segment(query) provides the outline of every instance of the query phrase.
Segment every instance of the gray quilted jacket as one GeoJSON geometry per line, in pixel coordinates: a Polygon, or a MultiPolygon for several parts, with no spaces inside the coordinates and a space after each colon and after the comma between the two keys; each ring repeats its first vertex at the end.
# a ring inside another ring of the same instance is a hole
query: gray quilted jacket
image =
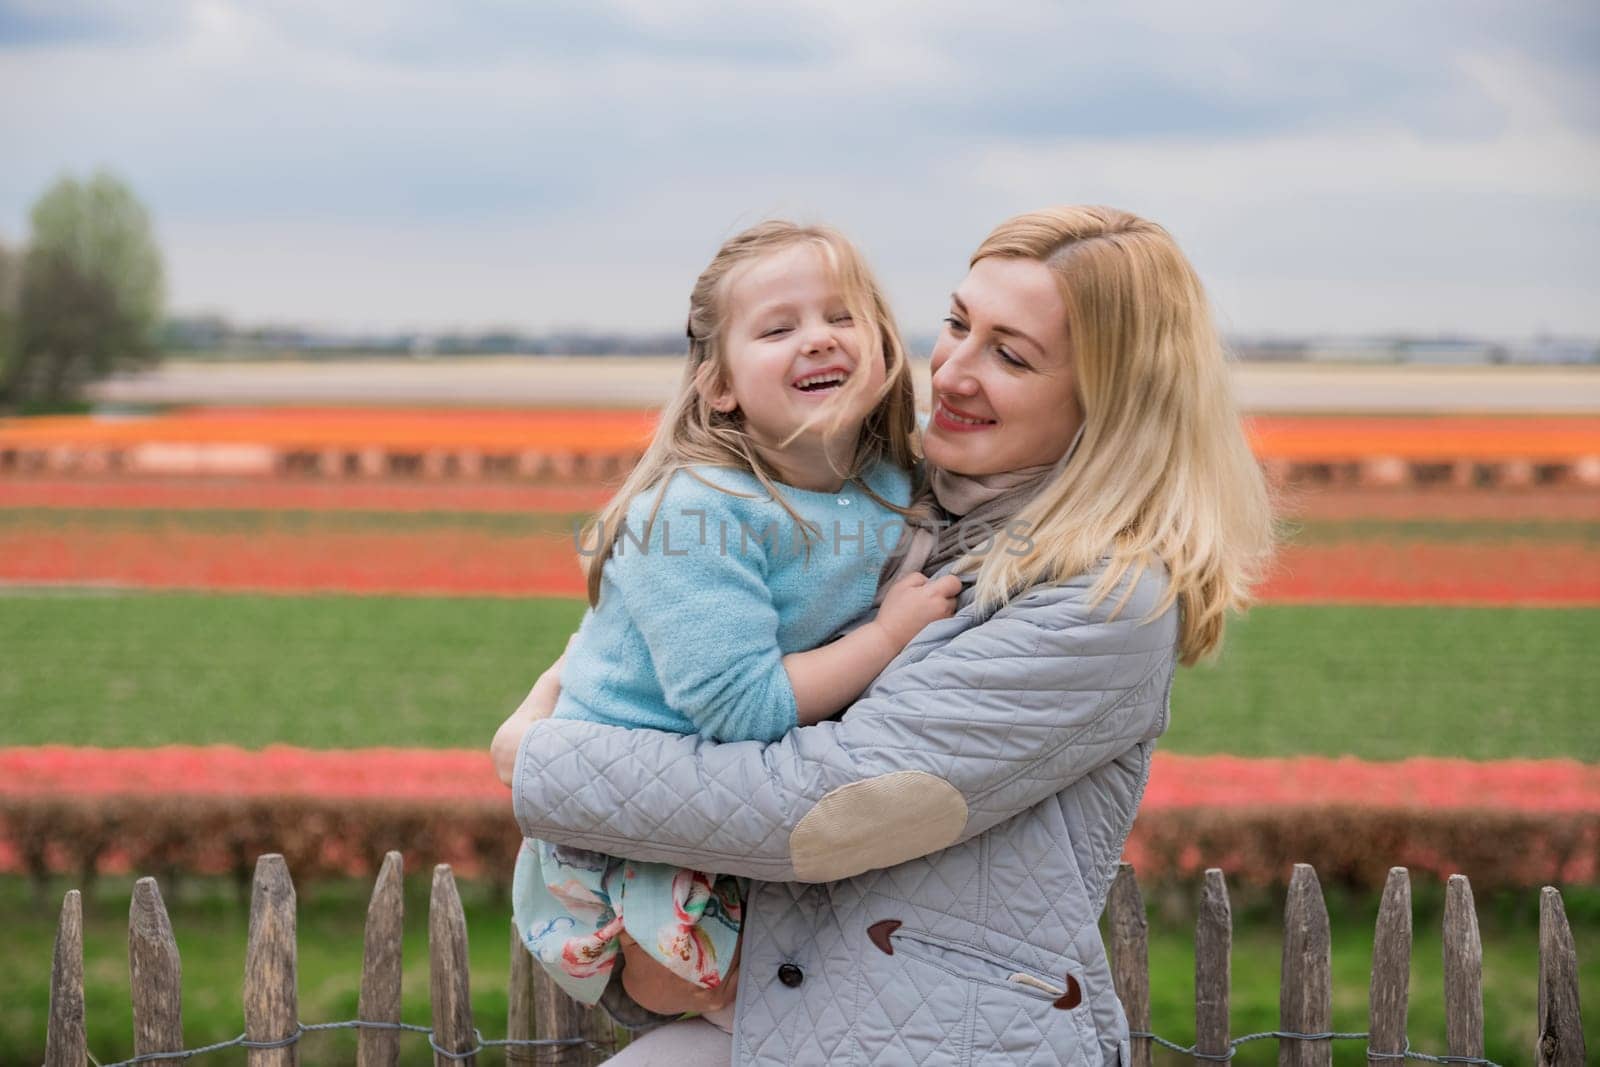
{"type": "Polygon", "coordinates": [[[928,625],[841,719],[795,730],[776,743],[728,742],[565,720],[540,722],[525,738],[514,776],[514,811],[525,835],[613,854],[750,877],[733,1041],[735,1065],[1128,1064],[1127,1022],[1114,990],[1097,921],[1148,776],[1154,741],[1166,728],[1177,637],[1177,609],[1149,618],[1165,587],[1166,572],[1153,567],[1090,610],[1087,594],[1098,574],[1031,589],[986,619],[977,618],[970,581],[952,618],[928,625]]]}

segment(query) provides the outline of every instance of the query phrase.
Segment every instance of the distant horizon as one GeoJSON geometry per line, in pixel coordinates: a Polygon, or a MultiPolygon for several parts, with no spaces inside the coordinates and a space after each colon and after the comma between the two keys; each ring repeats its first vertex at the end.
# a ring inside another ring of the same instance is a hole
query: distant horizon
{"type": "MultiPolygon", "coordinates": [[[[610,339],[640,344],[659,343],[664,347],[628,349],[629,353],[643,355],[672,354],[681,343],[681,328],[637,329],[571,326],[539,330],[522,328],[502,323],[434,329],[401,326],[368,330],[329,328],[312,323],[283,320],[240,322],[214,311],[195,314],[167,314],[167,324],[223,322],[235,343],[241,343],[251,334],[300,334],[308,351],[323,346],[357,349],[364,343],[392,345],[414,340],[481,339],[503,336],[526,342],[547,343],[564,339],[595,343],[610,339]]],[[[1547,331],[1516,334],[1498,334],[1464,331],[1427,332],[1397,329],[1338,333],[1307,331],[1250,332],[1230,331],[1222,334],[1229,344],[1274,345],[1355,342],[1384,342],[1398,344],[1478,343],[1492,345],[1569,342],[1600,345],[1600,330],[1590,334],[1547,331]]],[[[938,331],[901,330],[906,343],[930,347],[938,331]]],[[[499,352],[486,349],[472,354],[519,354],[511,349],[499,352]]],[[[600,349],[589,346],[579,355],[600,353],[600,349]]]]}
{"type": "MultiPolygon", "coordinates": [[[[641,408],[660,410],[681,388],[683,356],[575,356],[475,355],[414,357],[399,353],[320,353],[238,354],[230,358],[174,358],[142,372],[117,374],[92,386],[89,394],[102,412],[121,414],[172,404],[238,406],[411,406],[641,408]]],[[[1292,359],[1269,361],[1242,357],[1228,362],[1238,403],[1245,412],[1541,412],[1592,415],[1600,409],[1600,365],[1584,364],[1363,362],[1334,363],[1292,359]]],[[[919,402],[925,406],[929,391],[930,362],[919,355],[910,362],[919,402]]]]}

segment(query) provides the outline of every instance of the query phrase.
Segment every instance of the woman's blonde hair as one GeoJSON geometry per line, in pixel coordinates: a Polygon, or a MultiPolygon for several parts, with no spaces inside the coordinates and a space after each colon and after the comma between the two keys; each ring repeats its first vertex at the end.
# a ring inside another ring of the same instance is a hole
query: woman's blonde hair
{"type": "MultiPolygon", "coordinates": [[[[642,536],[646,537],[673,473],[680,470],[710,486],[689,468],[698,465],[727,467],[750,472],[808,536],[816,532],[783,497],[774,468],[760,455],[739,411],[721,412],[712,407],[709,398],[727,385],[726,331],[730,315],[728,296],[734,274],[761,258],[799,246],[815,248],[832,275],[847,310],[860,328],[857,366],[883,359],[886,371],[847,465],[833,472],[846,481],[859,478],[883,459],[908,470],[916,462],[914,392],[907,356],[888,304],[858,249],[831,227],[770,220],[746,229],[724,243],[697,280],[691,294],[687,330],[689,352],[678,392],[662,413],[650,445],[610,502],[581,532],[583,543],[596,545],[585,561],[589,604],[598,604],[602,572],[635,498],[653,487],[658,491],[642,536]]],[[[856,399],[870,387],[866,374],[853,374],[842,388],[781,443],[782,448],[810,428],[828,421],[831,430],[839,428],[856,399]]],[[[908,511],[884,500],[861,481],[861,488],[876,501],[904,515],[908,511]]]]}
{"type": "Polygon", "coordinates": [[[1186,665],[1218,651],[1228,610],[1242,610],[1271,555],[1274,541],[1273,510],[1265,480],[1247,442],[1231,393],[1226,358],[1201,281],[1166,229],[1132,214],[1104,207],[1073,205],[1013,217],[995,229],[972,256],[972,264],[989,257],[1032,258],[1052,270],[1065,301],[1073,374],[1084,421],[1081,440],[1055,478],[1017,513],[1031,543],[1025,552],[990,551],[979,565],[976,592],[981,605],[999,607],[1018,589],[1083,573],[1109,552],[1111,562],[1091,594],[1098,603],[1126,576],[1130,579],[1155,559],[1165,565],[1171,577],[1157,615],[1176,602],[1180,610],[1179,658],[1186,665]]]}

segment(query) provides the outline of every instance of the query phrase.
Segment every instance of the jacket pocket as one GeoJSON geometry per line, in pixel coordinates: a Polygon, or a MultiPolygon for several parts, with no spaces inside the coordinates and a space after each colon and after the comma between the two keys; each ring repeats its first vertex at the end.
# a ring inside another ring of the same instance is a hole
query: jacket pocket
{"type": "Polygon", "coordinates": [[[871,1012],[897,1027],[918,1017],[925,1003],[935,1019],[944,1019],[942,1034],[962,1065],[1039,1062],[1044,1049],[1060,1067],[1088,1067],[1099,1064],[1091,1009],[1070,961],[1063,959],[1063,974],[1055,976],[983,948],[905,926],[895,919],[871,923],[866,933],[876,948],[865,960],[877,997],[871,1012]],[[966,1005],[961,1015],[955,1013],[958,1000],[966,1005]]]}
{"type": "Polygon", "coordinates": [[[920,930],[899,926],[882,937],[894,951],[938,968],[960,979],[973,981],[1003,989],[1020,996],[1051,1003],[1063,1008],[1076,1008],[1081,998],[1076,979],[1069,974],[1054,978],[1045,976],[1012,960],[971,945],[954,941],[920,930]]]}

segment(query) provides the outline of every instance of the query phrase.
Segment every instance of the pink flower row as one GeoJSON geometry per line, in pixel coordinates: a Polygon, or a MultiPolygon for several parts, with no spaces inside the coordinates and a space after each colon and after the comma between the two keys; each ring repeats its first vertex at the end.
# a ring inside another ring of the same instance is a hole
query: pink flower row
{"type": "MultiPolygon", "coordinates": [[[[486,751],[409,749],[311,750],[278,744],[254,751],[231,746],[170,746],[142,749],[49,746],[0,748],[0,796],[274,796],[508,801],[510,796],[495,778],[486,751]]],[[[1351,758],[1304,757],[1265,759],[1157,753],[1143,811],[1195,808],[1244,808],[1329,805],[1430,810],[1489,810],[1581,814],[1600,813],[1600,767],[1571,760],[1504,760],[1487,762],[1420,757],[1382,764],[1351,758]]]]}

